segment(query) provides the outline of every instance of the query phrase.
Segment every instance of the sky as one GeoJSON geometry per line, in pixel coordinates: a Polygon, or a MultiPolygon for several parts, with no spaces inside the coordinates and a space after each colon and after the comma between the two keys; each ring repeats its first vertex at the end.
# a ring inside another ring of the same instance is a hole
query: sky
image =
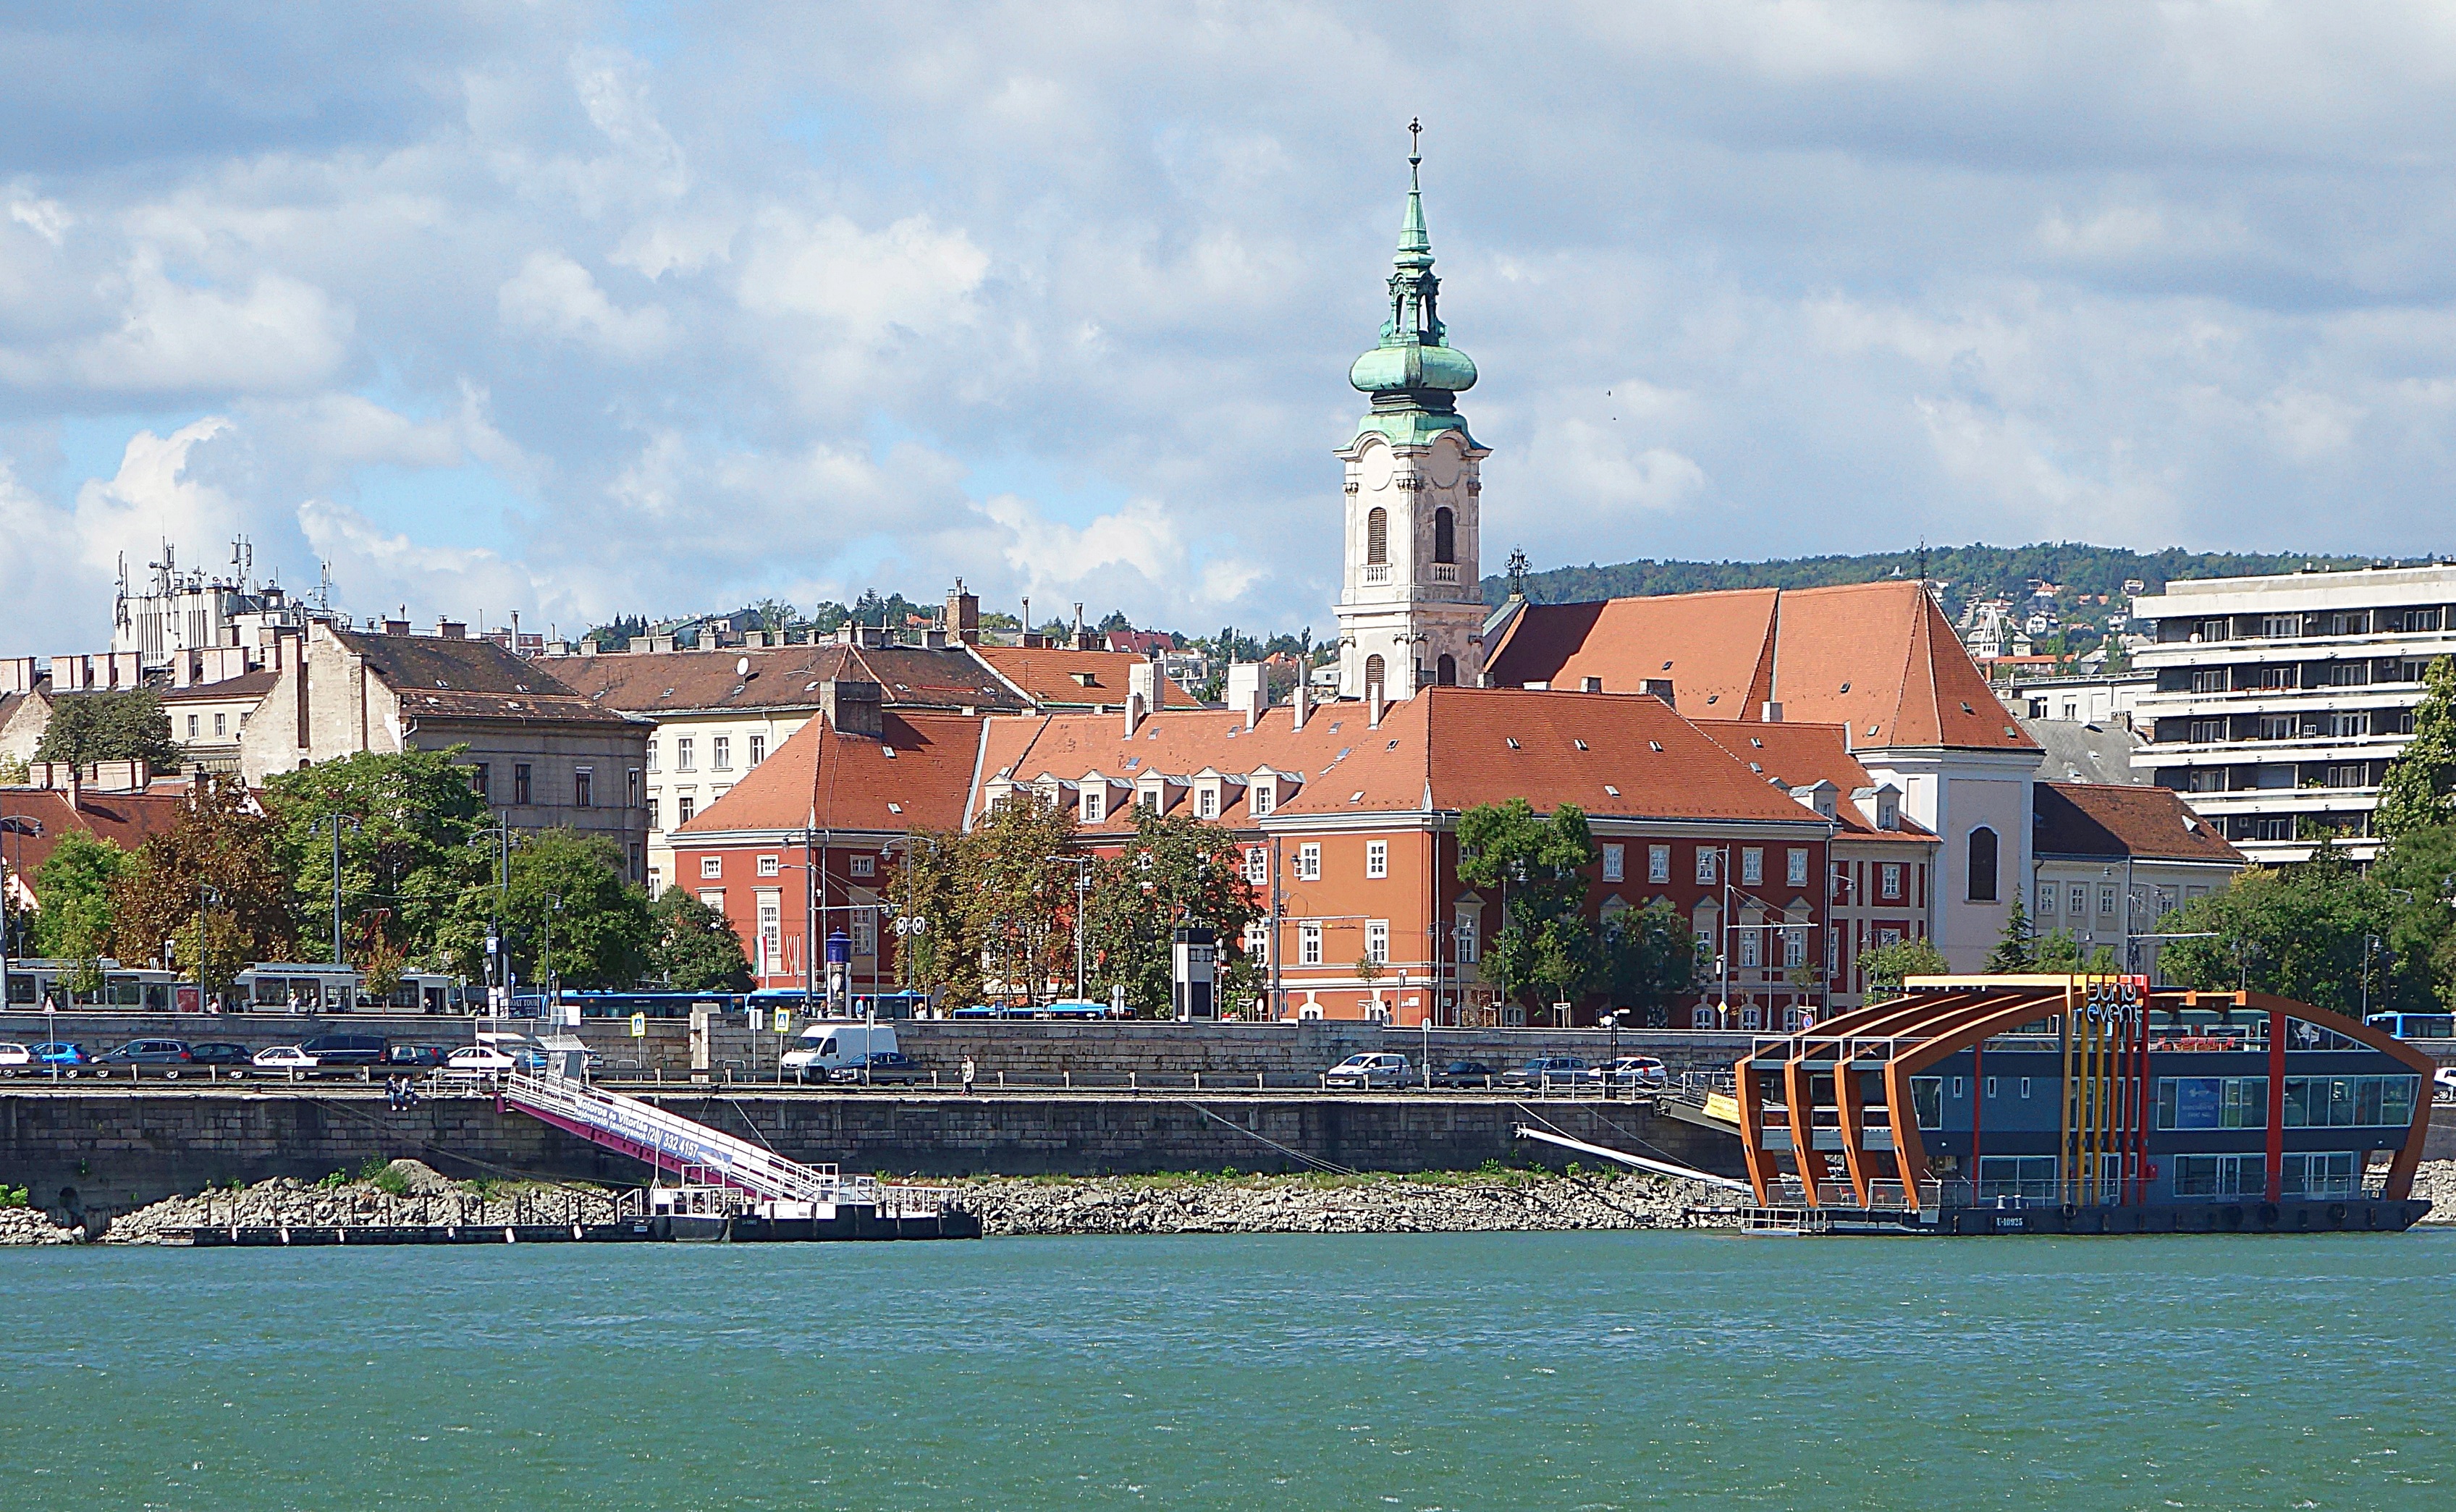
{"type": "Polygon", "coordinates": [[[611,5],[535,3],[293,8],[260,3],[11,8],[0,37],[0,655],[101,648],[119,562],[220,565],[244,535],[258,573],[304,588],[328,569],[337,608],[577,632],[607,618],[849,598],[868,585],[932,600],[960,575],[991,609],[1105,613],[1185,630],[1327,628],[1339,580],[1340,447],[1363,411],[1345,369],[1375,337],[1406,182],[1407,120],[1422,118],[1425,197],[1450,335],[1483,373],[1461,405],[1484,446],[1484,570],[1521,546],[1538,567],[1644,557],[1757,558],[1983,540],[2423,556],[2456,552],[2445,484],[2456,428],[2456,10],[2446,6],[1641,0],[1573,4],[611,5]]]}

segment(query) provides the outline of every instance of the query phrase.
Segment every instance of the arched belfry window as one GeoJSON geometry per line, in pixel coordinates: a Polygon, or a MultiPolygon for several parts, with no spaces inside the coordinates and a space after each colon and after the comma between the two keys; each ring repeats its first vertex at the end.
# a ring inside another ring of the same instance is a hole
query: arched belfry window
{"type": "Polygon", "coordinates": [[[1367,564],[1384,564],[1388,562],[1387,547],[1388,521],[1386,509],[1377,506],[1369,511],[1366,525],[1366,553],[1365,560],[1367,564]]]}
{"type": "Polygon", "coordinates": [[[1436,563],[1449,564],[1456,562],[1455,546],[1455,523],[1452,510],[1445,506],[1435,509],[1433,520],[1433,559],[1436,563]]]}
{"type": "Polygon", "coordinates": [[[1372,654],[1365,661],[1364,681],[1368,690],[1385,685],[1385,661],[1380,654],[1372,654]]]}
{"type": "Polygon", "coordinates": [[[1451,686],[1457,684],[1457,664],[1454,656],[1444,653],[1439,657],[1436,665],[1436,684],[1443,686],[1451,686]]]}
{"type": "Polygon", "coordinates": [[[1967,842],[1968,877],[1967,897],[1969,901],[1991,903],[1998,900],[1998,837],[1992,828],[1981,827],[1970,831],[1967,842]]]}

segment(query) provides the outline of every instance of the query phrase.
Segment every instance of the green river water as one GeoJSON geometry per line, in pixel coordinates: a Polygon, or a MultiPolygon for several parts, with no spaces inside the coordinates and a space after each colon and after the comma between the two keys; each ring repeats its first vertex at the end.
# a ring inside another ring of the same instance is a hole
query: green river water
{"type": "Polygon", "coordinates": [[[2456,1234],[2296,1238],[1817,1240],[1669,1233],[1047,1239],[896,1245],[672,1245],[201,1252],[91,1249],[1,1252],[0,1507],[98,1508],[1616,1508],[1664,1505],[2456,1508],[2456,1340],[2446,1296],[2456,1234]]]}

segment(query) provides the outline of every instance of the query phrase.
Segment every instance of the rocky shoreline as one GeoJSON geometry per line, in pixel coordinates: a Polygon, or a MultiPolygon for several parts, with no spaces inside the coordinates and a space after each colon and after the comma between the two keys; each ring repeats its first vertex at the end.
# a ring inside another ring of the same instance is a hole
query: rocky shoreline
{"type": "MultiPolygon", "coordinates": [[[[1221,1234],[1314,1234],[1587,1231],[1729,1226],[1737,1220],[1733,1198],[1694,1182],[1612,1172],[1567,1174],[1491,1168],[1476,1173],[1279,1176],[1218,1175],[1062,1178],[982,1177],[955,1184],[966,1206],[979,1215],[990,1236],[1221,1234]]],[[[391,1226],[432,1222],[484,1226],[532,1222],[607,1221],[613,1217],[613,1194],[540,1182],[455,1182],[418,1160],[398,1160],[355,1178],[312,1183],[287,1178],[169,1198],[115,1218],[99,1239],[106,1244],[155,1245],[184,1242],[190,1229],[211,1226],[391,1226]]],[[[89,1236],[32,1208],[0,1209],[0,1246],[80,1243],[89,1236]]],[[[2414,1194],[2434,1203],[2425,1224],[2456,1224],[2456,1160],[2426,1162],[2419,1171],[2414,1194]]]]}

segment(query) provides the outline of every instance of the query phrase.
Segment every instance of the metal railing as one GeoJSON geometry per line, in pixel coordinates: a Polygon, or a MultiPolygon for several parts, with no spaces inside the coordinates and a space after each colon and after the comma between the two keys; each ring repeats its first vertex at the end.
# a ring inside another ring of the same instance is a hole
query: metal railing
{"type": "Polygon", "coordinates": [[[760,1145],[728,1135],[639,1099],[565,1079],[511,1072],[502,1076],[501,1094],[506,1104],[550,1122],[568,1121],[609,1135],[636,1149],[652,1152],[656,1164],[720,1172],[725,1181],[768,1199],[827,1203],[838,1201],[843,1184],[834,1166],[810,1166],[789,1161],[760,1145]]]}

